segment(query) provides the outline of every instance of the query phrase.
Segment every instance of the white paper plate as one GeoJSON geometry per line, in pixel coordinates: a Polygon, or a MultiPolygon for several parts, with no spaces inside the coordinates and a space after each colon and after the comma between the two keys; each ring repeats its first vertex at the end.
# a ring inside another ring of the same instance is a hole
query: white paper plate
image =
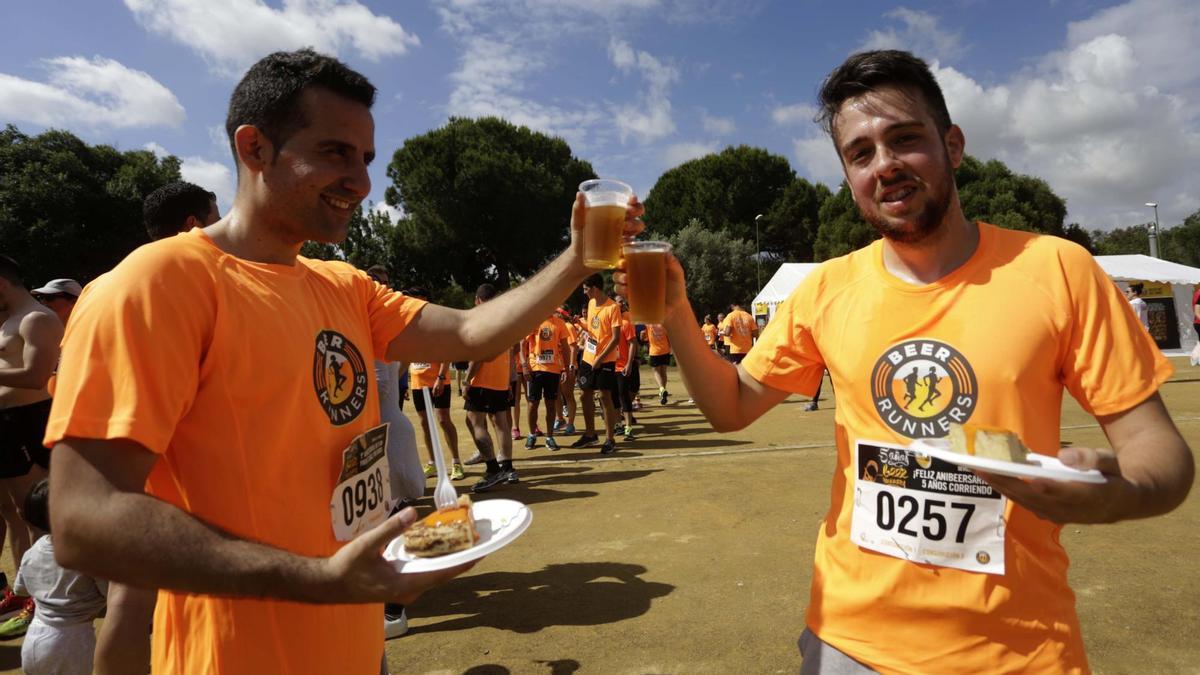
{"type": "Polygon", "coordinates": [[[426,558],[412,556],[405,550],[403,536],[392,541],[384,551],[384,558],[391,562],[403,573],[414,573],[434,571],[476,560],[509,544],[522,534],[529,526],[532,520],[532,512],[528,507],[518,501],[503,499],[492,499],[472,503],[472,514],[480,538],[476,545],[468,549],[438,557],[426,558]]]}
{"type": "Polygon", "coordinates": [[[964,467],[1007,476],[1031,478],[1040,478],[1066,482],[1105,483],[1107,479],[1097,470],[1079,470],[1066,466],[1055,458],[1034,453],[1027,454],[1029,465],[957,453],[949,449],[949,441],[941,439],[920,439],[914,441],[910,447],[914,452],[925,454],[964,467]]]}

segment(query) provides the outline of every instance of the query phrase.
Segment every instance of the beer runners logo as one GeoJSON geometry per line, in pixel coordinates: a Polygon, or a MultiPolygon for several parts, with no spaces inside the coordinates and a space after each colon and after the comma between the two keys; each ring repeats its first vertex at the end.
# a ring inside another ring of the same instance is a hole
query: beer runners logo
{"type": "Polygon", "coordinates": [[[950,423],[965,423],[973,412],[977,397],[977,382],[972,368],[967,360],[958,350],[943,342],[925,339],[912,339],[890,347],[874,366],[871,383],[873,400],[879,416],[891,429],[908,438],[933,438],[947,436],[950,423]]]}
{"type": "Polygon", "coordinates": [[[541,327],[539,334],[541,340],[546,341],[550,340],[553,336],[553,329],[549,327],[541,327]]]}
{"type": "Polygon", "coordinates": [[[365,362],[360,352],[351,342],[338,332],[325,330],[319,333],[316,340],[313,365],[314,388],[320,403],[333,425],[343,425],[354,420],[364,410],[368,388],[368,376],[365,362]]]}

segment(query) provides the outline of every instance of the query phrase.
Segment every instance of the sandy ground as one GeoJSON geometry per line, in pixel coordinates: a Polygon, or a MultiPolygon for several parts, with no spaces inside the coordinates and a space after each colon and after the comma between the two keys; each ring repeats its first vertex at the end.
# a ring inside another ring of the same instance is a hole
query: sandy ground
{"type": "MultiPolygon", "coordinates": [[[[602,458],[596,450],[516,450],[522,482],[479,497],[517,499],[533,508],[534,524],[517,542],[482,561],[472,571],[444,588],[428,593],[409,609],[411,633],[386,643],[390,672],[495,674],[796,672],[801,659],[795,646],[807,604],[816,528],[828,504],[833,455],[833,403],[823,399],[820,412],[803,412],[803,400],[793,397],[745,431],[721,436],[712,432],[675,381],[675,395],[666,407],[648,395],[638,441],[620,445],[617,455],[602,458]]],[[[1194,494],[1181,508],[1163,518],[1105,526],[1067,526],[1062,538],[1072,557],[1071,575],[1092,667],[1098,673],[1199,673],[1200,649],[1194,641],[1200,622],[1200,566],[1193,560],[1199,549],[1200,507],[1194,494]]],[[[1193,448],[1200,448],[1200,371],[1175,358],[1178,374],[1161,390],[1174,419],[1193,448]]],[[[1081,445],[1104,445],[1103,431],[1070,399],[1063,408],[1063,441],[1081,445]]],[[[19,664],[19,640],[0,644],[0,673],[19,664]]]]}

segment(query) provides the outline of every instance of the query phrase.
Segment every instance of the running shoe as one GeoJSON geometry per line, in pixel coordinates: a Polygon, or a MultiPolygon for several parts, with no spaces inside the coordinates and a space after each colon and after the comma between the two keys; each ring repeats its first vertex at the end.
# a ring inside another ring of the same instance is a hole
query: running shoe
{"type": "Polygon", "coordinates": [[[603,455],[608,455],[616,452],[615,440],[611,439],[606,439],[606,440],[601,447],[600,452],[603,455]]]}
{"type": "Polygon", "coordinates": [[[384,621],[385,640],[393,639],[402,636],[408,631],[409,627],[406,612],[400,605],[399,614],[395,614],[393,608],[390,604],[385,606],[384,621]]]}
{"type": "Polygon", "coordinates": [[[623,433],[624,429],[624,425],[621,421],[614,424],[614,433],[619,434],[623,433]]]}
{"type": "Polygon", "coordinates": [[[526,439],[525,444],[525,449],[531,449],[535,448],[537,443],[537,439],[534,434],[530,434],[526,439]]]}
{"type": "Polygon", "coordinates": [[[0,621],[6,620],[20,613],[25,606],[28,599],[29,598],[15,595],[10,588],[6,588],[0,601],[0,621]]]}
{"type": "Polygon", "coordinates": [[[536,437],[544,436],[544,433],[539,427],[535,426],[532,432],[532,435],[536,437]]]}
{"type": "Polygon", "coordinates": [[[520,482],[518,474],[515,468],[505,472],[505,483],[510,484],[516,484],[520,482]]]}
{"type": "Polygon", "coordinates": [[[574,425],[568,422],[563,430],[563,434],[573,434],[577,433],[576,429],[574,425]]]}
{"type": "Polygon", "coordinates": [[[820,409],[816,401],[812,401],[802,409],[805,411],[816,411],[820,409]]]}
{"type": "Polygon", "coordinates": [[[546,447],[551,451],[558,451],[560,446],[558,444],[556,439],[552,436],[546,438],[546,447]]]}
{"type": "Polygon", "coordinates": [[[519,428],[513,427],[511,434],[512,440],[519,440],[523,435],[519,428]]]}
{"type": "Polygon", "coordinates": [[[5,640],[17,638],[25,635],[33,618],[35,605],[32,598],[24,598],[26,604],[17,615],[0,624],[0,640],[5,640]]]}
{"type": "Polygon", "coordinates": [[[561,419],[556,419],[553,426],[553,431],[557,432],[561,432],[565,428],[566,424],[565,420],[561,419]]]}
{"type": "Polygon", "coordinates": [[[637,439],[633,432],[632,427],[626,427],[623,433],[624,440],[629,441],[637,439]]]}
{"type": "Polygon", "coordinates": [[[669,394],[664,388],[663,390],[660,390],[659,401],[660,399],[660,405],[666,405],[669,394]]]}
{"type": "Polygon", "coordinates": [[[583,434],[568,447],[575,448],[580,448],[595,444],[598,440],[598,435],[593,435],[583,434]]]}
{"type": "Polygon", "coordinates": [[[475,465],[484,463],[486,460],[480,453],[476,452],[473,456],[467,459],[463,464],[468,465],[475,465]]]}
{"type": "Polygon", "coordinates": [[[473,486],[472,491],[476,493],[486,492],[494,487],[507,481],[508,476],[508,472],[502,470],[491,473],[487,473],[473,486]]]}
{"type": "Polygon", "coordinates": [[[465,471],[463,465],[459,463],[453,463],[450,475],[450,480],[460,480],[466,477],[465,471]]]}
{"type": "Polygon", "coordinates": [[[423,468],[423,472],[425,477],[431,477],[436,475],[436,467],[434,464],[426,463],[423,468]]]}

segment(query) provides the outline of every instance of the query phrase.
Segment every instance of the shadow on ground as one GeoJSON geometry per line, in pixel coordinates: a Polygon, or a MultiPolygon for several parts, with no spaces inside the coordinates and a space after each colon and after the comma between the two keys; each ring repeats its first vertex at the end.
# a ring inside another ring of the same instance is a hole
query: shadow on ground
{"type": "Polygon", "coordinates": [[[418,621],[426,617],[451,616],[455,618],[412,627],[413,634],[461,630],[484,626],[521,633],[532,633],[554,626],[580,626],[609,624],[644,615],[650,608],[653,600],[671,593],[675,586],[639,578],[648,570],[640,565],[612,562],[554,564],[535,572],[493,572],[460,578],[454,583],[427,592],[417,604],[408,608],[410,619],[418,621]]]}

